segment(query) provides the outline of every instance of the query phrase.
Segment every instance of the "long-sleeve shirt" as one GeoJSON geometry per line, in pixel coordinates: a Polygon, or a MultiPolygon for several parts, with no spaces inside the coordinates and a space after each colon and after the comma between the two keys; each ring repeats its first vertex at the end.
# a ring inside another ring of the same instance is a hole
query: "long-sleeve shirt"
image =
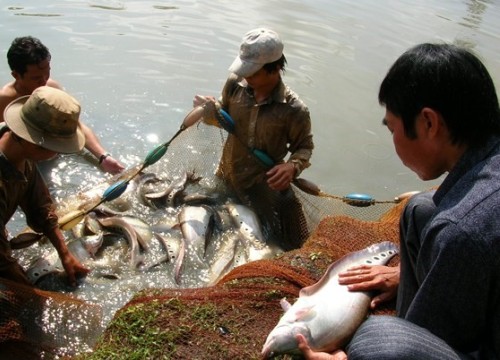
{"type": "Polygon", "coordinates": [[[422,242],[416,263],[415,272],[418,288],[406,314],[407,319],[429,330],[455,348],[465,353],[480,351],[481,357],[487,359],[500,358],[500,139],[495,137],[479,149],[468,149],[446,178],[434,195],[433,199],[437,207],[435,214],[424,229],[422,236],[422,242]]]}
{"type": "Polygon", "coordinates": [[[296,165],[297,175],[304,169],[310,165],[309,161],[314,147],[312,139],[310,114],[305,104],[300,100],[296,94],[281,81],[273,91],[271,96],[263,103],[257,103],[253,95],[253,91],[247,84],[245,80],[233,74],[227,80],[222,92],[221,105],[227,111],[234,121],[235,125],[234,135],[229,135],[224,148],[219,173],[237,189],[246,189],[257,183],[264,182],[266,169],[248,149],[257,149],[263,151],[272,158],[275,164],[283,163],[288,153],[290,153],[288,160],[296,165]]]}
{"type": "MultiPolygon", "coordinates": [[[[42,233],[46,233],[58,226],[57,221],[57,217],[54,210],[55,208],[49,192],[34,162],[30,161],[26,161],[26,165],[24,173],[19,172],[0,151],[0,269],[5,265],[17,261],[11,257],[6,225],[19,206],[25,214],[27,223],[33,230],[42,233]]],[[[3,127],[0,131],[0,138],[8,128],[3,127]]]]}

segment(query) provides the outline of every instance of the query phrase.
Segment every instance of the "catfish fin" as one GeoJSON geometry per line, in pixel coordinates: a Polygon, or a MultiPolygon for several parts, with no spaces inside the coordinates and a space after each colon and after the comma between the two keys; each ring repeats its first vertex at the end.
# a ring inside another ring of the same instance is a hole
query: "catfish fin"
{"type": "Polygon", "coordinates": [[[287,298],[283,298],[280,300],[280,304],[284,312],[286,312],[293,306],[285,299],[287,298]]]}

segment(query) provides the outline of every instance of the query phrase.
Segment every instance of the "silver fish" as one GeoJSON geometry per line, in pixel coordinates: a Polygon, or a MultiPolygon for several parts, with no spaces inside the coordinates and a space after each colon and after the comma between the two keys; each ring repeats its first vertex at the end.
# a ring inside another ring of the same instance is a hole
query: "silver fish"
{"type": "Polygon", "coordinates": [[[222,235],[221,244],[214,251],[214,257],[211,264],[210,264],[208,285],[212,285],[216,283],[235,266],[235,258],[237,249],[240,242],[239,238],[236,234],[232,233],[222,235]]]}
{"type": "Polygon", "coordinates": [[[168,238],[162,234],[154,233],[154,237],[160,242],[166,253],[150,265],[145,269],[147,271],[163,263],[172,262],[178,257],[181,245],[181,239],[177,238],[168,238]]]}
{"type": "Polygon", "coordinates": [[[201,206],[183,206],[178,216],[179,224],[182,234],[182,241],[180,250],[174,266],[174,279],[178,285],[180,281],[180,271],[187,253],[190,257],[191,265],[195,267],[205,267],[204,258],[207,243],[212,234],[214,222],[214,213],[209,207],[201,206]]]}
{"type": "Polygon", "coordinates": [[[98,219],[100,224],[104,227],[115,229],[124,235],[128,241],[130,249],[131,258],[130,263],[133,268],[137,268],[140,264],[144,263],[143,255],[141,254],[137,234],[133,226],[121,217],[109,217],[107,218],[98,219]]]}
{"type": "Polygon", "coordinates": [[[170,183],[167,188],[159,192],[149,193],[144,195],[146,200],[151,203],[158,208],[166,206],[171,207],[178,207],[178,199],[188,183],[197,182],[202,178],[195,177],[194,173],[184,172],[179,178],[175,180],[170,183]]]}
{"type": "Polygon", "coordinates": [[[228,203],[224,206],[228,211],[232,219],[234,227],[235,227],[241,236],[242,241],[245,245],[247,249],[247,253],[248,261],[252,261],[270,258],[282,252],[280,248],[276,246],[267,244],[261,229],[261,224],[255,212],[250,207],[240,204],[228,203]]]}
{"type": "MultiPolygon", "coordinates": [[[[53,273],[59,273],[64,271],[60,258],[56,250],[52,250],[48,255],[39,258],[31,264],[26,272],[28,279],[35,285],[43,276],[53,273]]],[[[67,245],[68,250],[81,262],[84,262],[94,257],[97,252],[100,248],[103,242],[103,235],[101,232],[100,234],[78,238],[70,241],[67,245]]]]}
{"type": "Polygon", "coordinates": [[[259,220],[257,216],[253,210],[247,206],[240,204],[231,203],[227,203],[225,207],[229,212],[233,221],[234,226],[242,236],[245,241],[249,243],[255,243],[259,246],[265,246],[265,241],[264,236],[261,230],[261,225],[259,220]]]}
{"type": "Polygon", "coordinates": [[[130,216],[122,216],[123,219],[133,227],[137,235],[137,239],[141,247],[144,251],[148,251],[150,246],[151,239],[153,238],[153,233],[151,227],[147,223],[140,219],[136,217],[130,216]]]}
{"type": "Polygon", "coordinates": [[[156,174],[152,173],[146,173],[140,175],[139,179],[137,179],[136,197],[143,205],[150,206],[152,205],[150,201],[145,197],[146,193],[150,192],[150,186],[162,181],[156,174]]]}
{"type": "Polygon", "coordinates": [[[298,299],[293,305],[289,305],[286,300],[282,301],[285,312],[274,329],[269,334],[263,347],[262,354],[263,358],[267,359],[280,354],[293,353],[298,353],[297,343],[295,338],[298,333],[304,335],[313,350],[330,352],[341,348],[364,320],[367,315],[371,298],[370,292],[350,292],[346,286],[338,284],[338,274],[353,266],[365,264],[370,265],[385,265],[398,251],[396,245],[388,241],[370,246],[364,249],[347,255],[332,264],[318,282],[301,290],[298,299]]]}

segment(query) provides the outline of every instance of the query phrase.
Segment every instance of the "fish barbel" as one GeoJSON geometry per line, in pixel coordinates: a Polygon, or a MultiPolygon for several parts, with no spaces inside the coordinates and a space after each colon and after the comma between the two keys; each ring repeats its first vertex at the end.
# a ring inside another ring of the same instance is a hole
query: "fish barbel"
{"type": "Polygon", "coordinates": [[[293,353],[299,353],[295,336],[300,333],[305,336],[312,350],[329,352],[339,349],[346,343],[366,317],[368,313],[371,296],[368,292],[350,292],[346,286],[338,284],[338,274],[354,266],[361,265],[385,265],[398,251],[397,247],[392,242],[386,241],[349,254],[330,265],[326,272],[318,282],[310,286],[301,289],[298,300],[292,305],[283,300],[282,307],[286,311],[276,326],[269,334],[263,347],[262,354],[265,360],[280,354],[293,353]]]}

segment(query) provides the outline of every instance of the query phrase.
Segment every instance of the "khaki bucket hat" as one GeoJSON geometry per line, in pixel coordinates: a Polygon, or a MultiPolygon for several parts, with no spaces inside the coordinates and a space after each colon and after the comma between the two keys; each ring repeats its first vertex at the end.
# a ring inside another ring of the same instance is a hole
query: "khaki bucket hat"
{"type": "Polygon", "coordinates": [[[4,112],[4,120],[8,127],[18,136],[27,141],[52,151],[60,153],[73,153],[82,150],[85,143],[85,138],[82,131],[78,126],[81,106],[78,101],[70,95],[63,91],[58,89],[46,86],[38,87],[30,96],[23,96],[11,102],[6,108],[4,112]]]}

